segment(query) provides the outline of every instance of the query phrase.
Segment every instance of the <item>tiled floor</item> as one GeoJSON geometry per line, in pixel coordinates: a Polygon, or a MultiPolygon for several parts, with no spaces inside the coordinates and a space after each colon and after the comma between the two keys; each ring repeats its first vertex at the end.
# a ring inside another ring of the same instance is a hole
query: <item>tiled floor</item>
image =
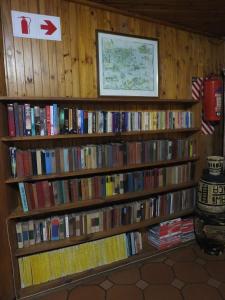
{"type": "Polygon", "coordinates": [[[225,255],[219,256],[210,256],[202,252],[196,243],[179,249],[162,254],[159,256],[134,263],[122,268],[96,276],[90,280],[81,282],[77,285],[59,290],[48,295],[32,298],[36,300],[94,300],[188,300],[220,300],[225,299],[225,255]]]}

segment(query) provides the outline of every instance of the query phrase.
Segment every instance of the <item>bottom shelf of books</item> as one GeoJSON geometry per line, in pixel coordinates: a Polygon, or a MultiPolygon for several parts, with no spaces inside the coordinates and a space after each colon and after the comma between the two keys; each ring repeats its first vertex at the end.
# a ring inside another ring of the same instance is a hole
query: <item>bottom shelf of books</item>
{"type": "Polygon", "coordinates": [[[101,239],[67,247],[18,258],[20,281],[20,286],[18,298],[22,296],[29,295],[62,284],[70,283],[88,276],[92,276],[97,273],[102,272],[123,264],[156,254],[159,251],[165,250],[182,244],[191,240],[194,238],[193,223],[193,219],[190,215],[185,217],[168,220],[148,228],[144,231],[134,231],[120,234],[101,239]]]}

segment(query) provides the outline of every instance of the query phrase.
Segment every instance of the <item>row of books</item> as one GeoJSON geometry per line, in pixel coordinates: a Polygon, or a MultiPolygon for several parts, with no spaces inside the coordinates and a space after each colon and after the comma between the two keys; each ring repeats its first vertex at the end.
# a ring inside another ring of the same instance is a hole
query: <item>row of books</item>
{"type": "Polygon", "coordinates": [[[110,168],[119,167],[166,160],[187,158],[196,156],[196,140],[188,139],[179,139],[177,140],[150,140],[139,142],[134,142],[112,143],[92,145],[76,146],[67,148],[67,147],[51,149],[34,149],[22,150],[15,147],[9,147],[10,156],[11,172],[13,178],[18,177],[59,173],[71,172],[83,169],[110,168]]]}
{"type": "Polygon", "coordinates": [[[145,130],[150,130],[182,128],[190,128],[194,126],[193,115],[191,111],[135,111],[89,111],[70,106],[66,107],[57,105],[57,104],[41,106],[33,106],[28,103],[24,104],[12,103],[7,104],[8,116],[8,126],[9,136],[29,136],[67,134],[82,134],[120,132],[145,130]]]}
{"type": "Polygon", "coordinates": [[[21,286],[23,288],[47,282],[73,274],[78,273],[94,268],[114,262],[125,259],[132,255],[139,253],[142,249],[142,237],[140,232],[130,232],[102,239],[73,246],[32,255],[23,257],[18,259],[20,276],[21,286]]]}
{"type": "Polygon", "coordinates": [[[173,247],[181,243],[182,242],[186,242],[194,238],[194,236],[193,217],[189,218],[178,218],[171,220],[163,222],[155,226],[151,227],[148,231],[148,239],[150,243],[158,249],[161,250],[173,247]],[[187,224],[189,224],[188,228],[187,224]]]}
{"type": "Polygon", "coordinates": [[[68,203],[74,203],[80,201],[105,198],[116,195],[121,195],[127,193],[148,191],[153,188],[162,187],[172,184],[186,183],[193,179],[194,174],[195,164],[189,161],[188,163],[179,165],[161,168],[156,168],[139,171],[107,175],[97,176],[51,181],[45,180],[32,183],[30,182],[22,182],[18,183],[23,212],[39,208],[48,208],[57,205],[68,203]]]}
{"type": "MultiPolygon", "coordinates": [[[[194,206],[196,195],[196,188],[190,188],[171,193],[167,193],[146,199],[125,204],[110,206],[95,210],[87,211],[80,213],[71,213],[58,216],[54,215],[44,219],[33,219],[23,222],[17,222],[16,225],[18,248],[22,248],[48,241],[55,241],[77,236],[86,236],[86,235],[98,232],[107,232],[114,228],[120,227],[124,225],[129,225],[152,219],[156,217],[165,216],[188,209],[193,208],[194,206]]],[[[186,227],[190,225],[187,223],[186,227]]]]}

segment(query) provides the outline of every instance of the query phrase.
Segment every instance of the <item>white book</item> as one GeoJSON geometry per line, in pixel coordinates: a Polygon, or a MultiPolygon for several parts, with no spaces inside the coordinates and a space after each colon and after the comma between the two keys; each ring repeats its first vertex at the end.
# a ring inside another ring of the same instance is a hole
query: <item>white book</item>
{"type": "Polygon", "coordinates": [[[88,134],[94,133],[93,132],[92,128],[93,116],[92,118],[93,114],[92,112],[88,112],[88,134]]]}

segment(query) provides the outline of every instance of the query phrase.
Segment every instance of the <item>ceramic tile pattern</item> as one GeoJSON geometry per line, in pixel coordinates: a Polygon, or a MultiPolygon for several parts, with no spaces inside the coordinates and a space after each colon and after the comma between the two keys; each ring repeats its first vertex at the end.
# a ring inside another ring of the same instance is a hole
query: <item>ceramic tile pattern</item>
{"type": "Polygon", "coordinates": [[[150,257],[138,262],[134,262],[125,267],[116,269],[112,271],[108,271],[103,274],[99,274],[91,279],[82,281],[77,284],[69,285],[50,294],[29,298],[31,300],[89,300],[87,299],[96,300],[167,300],[225,300],[225,255],[219,256],[210,256],[201,251],[197,244],[194,244],[160,254],[156,257],[150,257]]]}

